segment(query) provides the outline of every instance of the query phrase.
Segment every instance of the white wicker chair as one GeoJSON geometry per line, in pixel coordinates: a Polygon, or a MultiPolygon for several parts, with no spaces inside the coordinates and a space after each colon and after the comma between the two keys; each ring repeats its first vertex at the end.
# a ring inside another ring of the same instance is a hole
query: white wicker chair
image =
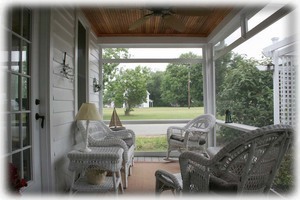
{"type": "MultiPolygon", "coordinates": [[[[123,157],[123,163],[121,172],[122,176],[123,184],[124,188],[128,188],[128,176],[132,174],[131,169],[134,164],[134,160],[135,138],[135,134],[132,130],[128,129],[121,130],[117,131],[113,131],[107,127],[103,121],[91,121],[89,125],[89,139],[88,137],[89,146],[94,147],[111,147],[116,146],[120,147],[124,150],[123,157]]],[[[86,121],[82,120],[77,120],[77,127],[79,132],[86,132],[86,121]]]]}
{"type": "Polygon", "coordinates": [[[180,152],[187,151],[185,150],[200,149],[204,149],[206,141],[207,141],[207,135],[210,130],[214,127],[216,120],[214,116],[210,114],[203,114],[205,115],[201,115],[190,121],[183,127],[172,126],[168,127],[167,132],[168,150],[167,155],[167,159],[169,159],[170,153],[172,151],[176,150],[180,152]]]}
{"type": "Polygon", "coordinates": [[[247,193],[255,193],[253,194],[263,193],[267,194],[270,190],[275,176],[279,168],[285,154],[294,139],[294,135],[292,127],[287,125],[270,125],[244,134],[240,137],[234,140],[221,149],[214,157],[209,158],[203,154],[198,154],[194,152],[185,152],[180,155],[179,159],[181,174],[170,174],[169,172],[161,170],[156,171],[156,193],[158,194],[167,189],[171,189],[176,191],[176,193],[195,193],[199,192],[206,193],[210,192],[219,193],[236,193],[240,194],[247,193]]]}

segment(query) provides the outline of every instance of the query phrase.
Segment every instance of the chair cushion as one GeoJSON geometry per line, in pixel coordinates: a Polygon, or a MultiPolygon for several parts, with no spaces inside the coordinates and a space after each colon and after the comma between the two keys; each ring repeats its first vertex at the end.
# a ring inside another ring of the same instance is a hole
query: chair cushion
{"type": "Polygon", "coordinates": [[[209,190],[212,191],[222,193],[236,193],[237,191],[237,183],[231,183],[224,180],[215,176],[211,175],[210,177],[209,186],[209,190]]]}
{"type": "MultiPolygon", "coordinates": [[[[177,141],[184,142],[184,137],[177,135],[171,135],[170,139],[176,140],[177,141]]],[[[199,145],[204,145],[206,142],[206,140],[202,138],[199,140],[199,145]]],[[[196,139],[198,140],[198,136],[196,139]]]]}
{"type": "Polygon", "coordinates": [[[176,140],[182,142],[184,142],[184,138],[182,136],[176,135],[171,135],[170,139],[176,140]]]}
{"type": "Polygon", "coordinates": [[[199,145],[204,145],[206,142],[206,140],[201,138],[199,141],[199,145]]]}

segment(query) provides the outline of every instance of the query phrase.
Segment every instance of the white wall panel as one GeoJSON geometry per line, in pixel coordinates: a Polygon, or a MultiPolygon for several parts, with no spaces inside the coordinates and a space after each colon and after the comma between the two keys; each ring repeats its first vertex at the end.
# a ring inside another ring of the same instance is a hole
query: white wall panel
{"type": "MultiPolygon", "coordinates": [[[[75,9],[64,7],[52,8],[51,24],[52,30],[50,35],[52,43],[52,61],[52,67],[50,76],[52,80],[51,90],[53,98],[50,100],[51,108],[51,146],[53,158],[52,163],[55,170],[55,185],[54,187],[56,191],[66,191],[70,185],[70,173],[68,169],[68,160],[66,156],[69,151],[75,147],[74,124],[76,101],[77,97],[75,96],[76,92],[75,84],[76,78],[72,81],[62,76],[61,72],[62,68],[62,64],[65,52],[67,53],[66,58],[66,64],[75,69],[76,58],[75,54],[76,50],[76,30],[77,18],[75,9]]],[[[99,109],[99,92],[95,93],[93,90],[93,78],[96,78],[99,82],[99,51],[97,43],[97,38],[93,33],[89,33],[90,29],[89,24],[85,24],[87,28],[88,38],[88,73],[89,83],[88,87],[89,101],[96,104],[99,109]]],[[[71,74],[76,75],[74,69],[71,74]]],[[[85,17],[82,14],[81,17],[85,17]]]]}

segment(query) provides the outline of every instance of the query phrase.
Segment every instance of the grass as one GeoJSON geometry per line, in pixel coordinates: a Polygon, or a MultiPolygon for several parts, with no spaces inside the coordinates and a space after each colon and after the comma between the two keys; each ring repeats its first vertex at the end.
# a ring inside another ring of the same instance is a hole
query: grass
{"type": "MultiPolygon", "coordinates": [[[[191,107],[190,109],[186,107],[153,107],[149,108],[134,108],[134,111],[130,112],[130,116],[125,116],[124,111],[126,110],[123,108],[116,108],[117,113],[121,121],[122,120],[146,120],[151,119],[149,120],[162,119],[192,119],[199,115],[203,114],[204,112],[204,108],[202,107],[191,107]]],[[[113,110],[113,108],[104,108],[103,110],[104,120],[110,120],[113,110]]]]}
{"type": "Polygon", "coordinates": [[[137,136],[136,141],[136,150],[134,151],[141,152],[165,152],[167,149],[167,143],[166,136],[137,136]]]}

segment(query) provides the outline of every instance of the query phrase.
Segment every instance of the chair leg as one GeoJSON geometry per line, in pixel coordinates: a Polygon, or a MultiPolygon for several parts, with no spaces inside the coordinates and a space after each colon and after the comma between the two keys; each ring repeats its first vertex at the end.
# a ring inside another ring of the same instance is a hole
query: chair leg
{"type": "Polygon", "coordinates": [[[156,178],[155,193],[156,196],[159,196],[163,191],[163,183],[157,178],[156,178]]]}
{"type": "Polygon", "coordinates": [[[128,186],[128,169],[129,171],[127,164],[122,170],[121,177],[122,175],[123,187],[126,189],[128,186]]]}
{"type": "Polygon", "coordinates": [[[167,159],[169,159],[170,154],[171,150],[169,149],[168,148],[167,155],[167,159]]]}

